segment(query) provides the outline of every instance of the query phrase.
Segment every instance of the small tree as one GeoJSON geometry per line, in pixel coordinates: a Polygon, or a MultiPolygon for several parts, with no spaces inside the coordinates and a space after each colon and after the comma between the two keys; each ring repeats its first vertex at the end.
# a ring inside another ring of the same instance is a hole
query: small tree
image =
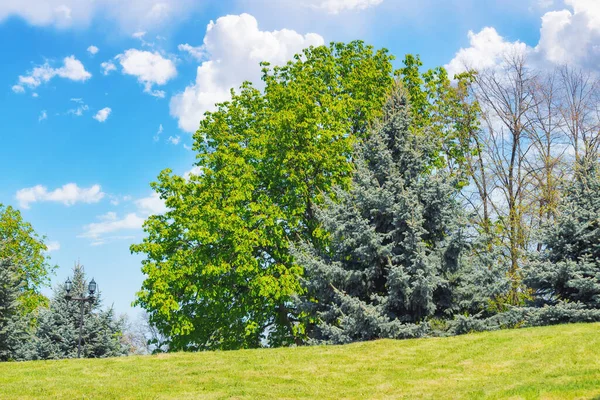
{"type": "MultiPolygon", "coordinates": [[[[20,350],[19,359],[52,359],[73,358],[77,357],[77,352],[79,332],[80,310],[80,304],[65,299],[66,291],[64,284],[60,284],[55,289],[49,307],[40,310],[36,330],[30,339],[20,350]]],[[[112,307],[104,310],[101,307],[101,299],[100,292],[98,292],[94,304],[85,303],[84,310],[84,323],[82,337],[82,356],[88,358],[114,357],[127,354],[128,348],[121,343],[124,321],[115,317],[112,307]]],[[[84,269],[80,264],[76,264],[73,270],[72,282],[73,286],[71,292],[76,295],[84,293],[87,287],[84,269]]]]}
{"type": "Polygon", "coordinates": [[[431,136],[416,135],[411,132],[411,114],[405,90],[399,86],[386,104],[382,121],[356,153],[356,169],[350,191],[338,189],[316,213],[328,238],[328,245],[318,248],[305,241],[296,251],[296,259],[304,269],[307,294],[301,301],[301,306],[312,319],[314,325],[308,335],[318,342],[340,343],[381,338],[401,338],[422,336],[429,331],[428,318],[449,318],[456,308],[454,292],[460,276],[459,256],[464,246],[457,223],[462,217],[456,198],[456,186],[447,174],[431,168],[435,145],[431,136]]]}

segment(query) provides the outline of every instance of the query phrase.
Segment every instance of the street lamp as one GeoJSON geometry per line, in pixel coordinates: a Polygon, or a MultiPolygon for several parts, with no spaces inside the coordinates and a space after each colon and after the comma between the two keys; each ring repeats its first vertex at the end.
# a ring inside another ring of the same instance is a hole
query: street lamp
{"type": "Polygon", "coordinates": [[[69,301],[71,300],[80,302],[80,321],[79,328],[78,351],[78,358],[80,358],[81,352],[81,346],[83,323],[84,305],[88,301],[91,305],[95,300],[94,294],[98,286],[93,278],[89,283],[88,288],[89,295],[86,297],[73,297],[70,293],[72,289],[72,283],[69,277],[65,283],[65,288],[67,293],[64,298],[69,301]]]}

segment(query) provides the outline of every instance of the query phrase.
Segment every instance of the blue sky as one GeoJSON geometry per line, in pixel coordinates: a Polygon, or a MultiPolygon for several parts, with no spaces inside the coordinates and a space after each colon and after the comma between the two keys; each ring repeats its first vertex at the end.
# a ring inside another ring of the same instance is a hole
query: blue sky
{"type": "Polygon", "coordinates": [[[152,193],[149,184],[164,167],[183,175],[194,166],[191,134],[201,117],[217,101],[226,100],[229,88],[238,86],[245,79],[259,82],[258,60],[282,63],[306,45],[361,39],[377,47],[386,47],[400,60],[406,52],[420,54],[427,68],[446,64],[453,73],[467,65],[481,68],[493,66],[507,49],[519,46],[544,65],[561,64],[568,56],[572,62],[594,68],[598,67],[600,35],[600,1],[591,0],[487,0],[423,0],[419,2],[395,0],[233,0],[229,1],[157,0],[133,0],[124,5],[115,0],[98,0],[90,3],[77,0],[29,0],[15,3],[0,1],[0,108],[0,168],[2,172],[0,203],[17,207],[40,234],[47,236],[52,262],[60,266],[52,282],[64,281],[76,259],[84,264],[89,275],[95,277],[108,304],[113,303],[117,312],[135,314],[130,305],[142,282],[139,256],[130,254],[129,245],[142,239],[141,221],[150,213],[161,212],[164,206],[152,193]]]}

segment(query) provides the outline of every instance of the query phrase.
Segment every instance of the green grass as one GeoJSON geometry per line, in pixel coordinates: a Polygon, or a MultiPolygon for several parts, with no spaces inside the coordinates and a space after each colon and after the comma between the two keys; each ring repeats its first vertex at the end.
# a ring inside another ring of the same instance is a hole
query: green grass
{"type": "Polygon", "coordinates": [[[164,355],[127,357],[110,359],[43,361],[18,363],[0,363],[0,399],[56,398],[67,399],[262,399],[270,398],[283,399],[309,398],[320,399],[397,399],[402,398],[463,399],[600,399],[600,324],[574,324],[568,325],[473,334],[455,337],[397,341],[385,340],[341,346],[312,347],[196,353],[180,353],[164,355]]]}

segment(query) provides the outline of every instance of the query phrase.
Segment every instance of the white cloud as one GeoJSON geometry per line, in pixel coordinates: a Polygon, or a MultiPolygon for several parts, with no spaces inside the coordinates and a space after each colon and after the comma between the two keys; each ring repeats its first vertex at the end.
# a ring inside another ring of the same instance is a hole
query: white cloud
{"type": "Polygon", "coordinates": [[[198,166],[195,166],[190,169],[183,174],[183,177],[185,180],[189,180],[192,175],[196,176],[200,176],[202,173],[202,167],[198,166]]]}
{"type": "Polygon", "coordinates": [[[470,47],[460,49],[455,56],[446,67],[451,78],[457,73],[470,69],[485,69],[499,64],[507,53],[514,52],[526,52],[527,48],[526,44],[518,41],[514,42],[509,42],[499,35],[493,27],[485,27],[478,34],[471,31],[468,32],[470,47]]]}
{"type": "Polygon", "coordinates": [[[52,26],[63,28],[88,25],[95,19],[101,18],[116,23],[121,29],[130,33],[137,29],[157,29],[175,21],[179,21],[190,15],[193,11],[204,6],[205,2],[194,0],[96,0],[92,1],[72,0],[32,0],[20,1],[2,0],[0,4],[0,22],[12,16],[22,17],[29,24],[37,26],[52,26]]]}
{"type": "Polygon", "coordinates": [[[65,78],[76,81],[85,81],[91,77],[91,74],[85,70],[83,64],[73,56],[66,57],[63,61],[63,67],[54,70],[57,76],[65,78]]]}
{"type": "Polygon", "coordinates": [[[106,121],[112,110],[108,107],[105,107],[97,112],[93,117],[96,120],[100,122],[102,122],[106,121]]]}
{"type": "Polygon", "coordinates": [[[106,61],[108,62],[102,62],[101,65],[103,75],[107,75],[112,71],[116,70],[116,68],[115,64],[111,61],[106,61]]]}
{"type": "Polygon", "coordinates": [[[130,49],[115,57],[121,64],[123,73],[137,77],[138,81],[144,85],[144,92],[145,92],[157,97],[165,97],[164,91],[156,90],[152,90],[153,85],[163,85],[176,76],[177,72],[174,62],[172,60],[165,58],[157,52],[143,51],[135,49],[130,49]]]}
{"type": "Polygon", "coordinates": [[[123,196],[119,195],[109,195],[111,205],[116,206],[120,204],[122,202],[126,202],[131,200],[131,196],[127,195],[123,196]]]}
{"type": "Polygon", "coordinates": [[[168,142],[174,145],[178,145],[180,142],[180,136],[174,136],[176,137],[170,136],[169,135],[168,142]]]}
{"type": "Polygon", "coordinates": [[[38,93],[34,92],[32,93],[32,97],[37,98],[39,97],[38,93]]]}
{"type": "Polygon", "coordinates": [[[567,9],[547,12],[542,18],[542,25],[540,31],[540,40],[535,50],[547,60],[555,64],[572,63],[585,67],[597,68],[600,61],[600,2],[593,0],[565,0],[566,4],[572,7],[572,11],[567,9]]]}
{"type": "Polygon", "coordinates": [[[153,139],[155,142],[159,140],[159,135],[163,133],[163,128],[162,124],[160,124],[158,129],[156,133],[153,138],[153,139]]]}
{"type": "Polygon", "coordinates": [[[39,117],[38,118],[38,122],[40,122],[47,119],[47,114],[46,110],[42,110],[39,117]]]}
{"type": "Polygon", "coordinates": [[[91,55],[94,55],[98,53],[99,49],[99,48],[93,45],[92,45],[88,47],[87,50],[91,55]]]}
{"type": "Polygon", "coordinates": [[[70,183],[49,192],[45,186],[39,185],[29,188],[22,189],[17,192],[15,196],[21,208],[30,209],[30,204],[38,202],[57,202],[69,206],[79,203],[98,203],[105,195],[102,191],[100,185],[94,185],[88,188],[80,188],[76,183],[70,183]]]}
{"type": "Polygon", "coordinates": [[[57,241],[49,241],[46,245],[47,249],[46,252],[51,252],[60,250],[60,243],[57,241]]]}
{"type": "Polygon", "coordinates": [[[518,41],[511,42],[499,35],[493,27],[487,27],[476,33],[469,31],[470,47],[461,49],[457,52],[455,56],[446,66],[451,76],[455,73],[463,71],[467,68],[483,69],[501,64],[503,55],[514,51],[527,53],[538,64],[558,65],[568,63],[582,67],[597,69],[600,62],[600,10],[600,1],[594,0],[564,0],[565,4],[571,8],[546,12],[541,18],[540,37],[539,42],[534,46],[530,46],[518,41]]]}
{"type": "Polygon", "coordinates": [[[144,31],[139,31],[134,33],[133,32],[132,37],[139,39],[142,39],[146,34],[146,32],[144,31]]]}
{"type": "Polygon", "coordinates": [[[178,50],[181,51],[189,53],[189,54],[197,60],[200,61],[205,58],[206,54],[205,54],[203,46],[199,46],[195,47],[190,45],[186,43],[187,44],[179,44],[178,46],[178,50]]]}
{"type": "Polygon", "coordinates": [[[324,39],[319,35],[311,33],[302,35],[292,30],[266,31],[259,30],[257,20],[250,14],[228,15],[208,24],[201,51],[206,52],[207,58],[197,69],[196,81],[182,92],[172,97],[170,104],[170,114],[178,119],[179,127],[188,132],[194,132],[206,111],[214,110],[215,103],[226,101],[230,96],[230,89],[237,87],[244,81],[248,80],[259,84],[261,72],[260,61],[267,61],[276,65],[284,64],[303,49],[311,45],[323,45],[324,39]]]}
{"type": "Polygon", "coordinates": [[[42,84],[47,82],[56,76],[75,81],[84,82],[92,76],[84,67],[83,64],[72,55],[63,59],[63,66],[59,68],[52,68],[48,62],[35,68],[27,74],[19,76],[19,83],[13,86],[13,91],[18,92],[24,92],[24,86],[31,88],[35,88],[42,84]]]}
{"type": "Polygon", "coordinates": [[[110,212],[99,217],[100,222],[91,223],[84,226],[84,233],[78,237],[89,238],[94,239],[93,245],[97,245],[105,243],[105,238],[102,237],[107,234],[125,230],[140,230],[145,220],[134,213],[130,213],[120,219],[118,218],[116,213],[110,212]]]}
{"type": "Polygon", "coordinates": [[[154,192],[148,197],[142,198],[135,201],[136,206],[138,207],[138,211],[143,214],[149,215],[150,214],[163,214],[168,210],[164,202],[160,197],[158,193],[154,192]]]}
{"type": "MultiPolygon", "coordinates": [[[[91,223],[83,227],[84,232],[77,237],[93,239],[91,245],[96,246],[101,245],[113,240],[122,240],[134,238],[130,235],[113,235],[117,232],[126,231],[136,231],[141,229],[146,217],[150,215],[163,214],[168,210],[163,200],[159,197],[158,193],[153,192],[150,196],[136,200],[134,203],[137,209],[135,212],[131,212],[120,218],[116,212],[111,211],[97,217],[99,222],[91,223]]],[[[131,200],[131,196],[123,196],[121,199],[125,201],[131,200]]],[[[119,199],[115,197],[117,200],[115,206],[119,199]]]]}
{"type": "Polygon", "coordinates": [[[324,10],[331,14],[337,14],[344,11],[357,10],[362,10],[379,5],[384,1],[382,0],[320,0],[319,3],[316,7],[324,10]]]}
{"type": "Polygon", "coordinates": [[[25,90],[23,86],[16,84],[18,85],[13,85],[12,88],[13,92],[18,93],[24,93],[25,90]]]}
{"type": "Polygon", "coordinates": [[[89,106],[85,104],[81,98],[72,98],[69,100],[76,103],[79,105],[75,108],[71,109],[67,111],[67,114],[71,114],[77,116],[82,116],[85,111],[89,110],[89,106]]]}

